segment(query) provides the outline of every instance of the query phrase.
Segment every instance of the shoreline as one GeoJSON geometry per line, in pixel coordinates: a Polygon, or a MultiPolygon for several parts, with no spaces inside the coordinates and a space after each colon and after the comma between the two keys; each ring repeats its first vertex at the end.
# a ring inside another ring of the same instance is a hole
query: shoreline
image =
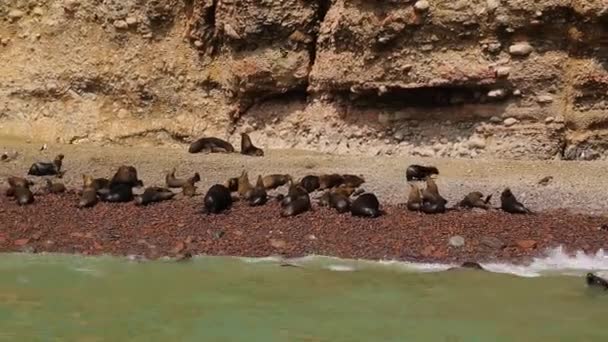
{"type": "Polygon", "coordinates": [[[541,256],[549,249],[562,246],[568,254],[580,250],[588,254],[608,249],[607,231],[599,228],[607,221],[602,217],[555,211],[544,212],[533,215],[512,215],[497,211],[459,210],[437,215],[429,215],[409,212],[404,208],[393,205],[384,205],[385,215],[375,219],[357,218],[314,205],[313,211],[291,218],[279,217],[279,204],[273,201],[263,207],[250,207],[238,201],[227,214],[207,215],[200,213],[202,197],[183,198],[139,208],[134,203],[118,204],[100,203],[91,209],[79,209],[75,207],[78,197],[74,192],[60,195],[39,195],[34,205],[20,207],[3,196],[0,202],[0,212],[5,219],[0,225],[0,252],[52,252],[72,254],[125,256],[134,255],[155,259],[166,257],[179,258],[186,254],[243,257],[270,257],[297,258],[312,255],[319,255],[349,259],[384,260],[429,263],[460,263],[466,261],[524,263],[532,258],[541,256]],[[464,245],[459,247],[450,245],[450,237],[459,236],[464,237],[464,245]]]}

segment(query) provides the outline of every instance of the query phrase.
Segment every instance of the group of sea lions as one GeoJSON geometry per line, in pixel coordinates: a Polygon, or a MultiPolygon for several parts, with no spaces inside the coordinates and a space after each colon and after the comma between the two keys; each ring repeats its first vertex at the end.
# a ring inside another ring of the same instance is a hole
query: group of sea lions
{"type": "MultiPolygon", "coordinates": [[[[406,206],[409,211],[420,211],[429,214],[445,213],[447,209],[446,205],[448,201],[440,195],[437,185],[432,177],[440,175],[438,169],[432,166],[423,166],[414,164],[409,166],[406,170],[406,178],[410,186],[410,190],[406,206]],[[426,187],[422,191],[414,181],[426,181],[426,187]]],[[[500,209],[508,213],[515,214],[528,214],[533,213],[518,201],[508,186],[501,192],[501,204],[500,209]]],[[[475,191],[466,195],[453,209],[464,208],[471,208],[490,209],[491,207],[489,203],[493,195],[484,196],[481,192],[475,191]]]]}
{"type": "MultiPolygon", "coordinates": [[[[213,137],[203,137],[190,144],[188,151],[190,153],[234,153],[235,149],[232,144],[219,138],[213,137]]],[[[264,151],[253,144],[250,137],[247,133],[241,133],[241,148],[240,153],[244,155],[255,156],[264,156],[264,151]]]]}

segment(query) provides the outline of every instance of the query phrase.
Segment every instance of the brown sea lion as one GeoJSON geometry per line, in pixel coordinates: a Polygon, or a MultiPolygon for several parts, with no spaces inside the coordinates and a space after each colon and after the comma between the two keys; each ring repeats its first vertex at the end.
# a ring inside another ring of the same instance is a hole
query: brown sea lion
{"type": "Polygon", "coordinates": [[[342,185],[348,186],[349,187],[356,188],[360,186],[365,182],[364,178],[361,177],[356,175],[349,174],[345,174],[343,175],[342,176],[343,180],[342,185]]]}
{"type": "Polygon", "coordinates": [[[511,191],[510,188],[505,188],[501,194],[501,209],[506,212],[514,214],[528,214],[533,213],[525,207],[522,203],[518,202],[516,198],[511,191]]]}
{"type": "Polygon", "coordinates": [[[180,188],[190,181],[193,185],[194,184],[199,181],[200,181],[200,176],[198,172],[195,172],[193,176],[191,178],[187,179],[179,179],[175,177],[176,168],[173,168],[172,171],[166,174],[165,180],[167,187],[172,188],[180,188]]]}
{"type": "Polygon", "coordinates": [[[366,217],[373,218],[380,216],[381,212],[380,213],[379,202],[376,196],[372,193],[364,193],[355,199],[351,205],[350,209],[352,216],[366,217]]]}
{"type": "Polygon", "coordinates": [[[249,205],[252,206],[256,206],[263,205],[267,202],[268,198],[265,187],[264,186],[263,180],[261,175],[259,175],[256,183],[255,187],[251,190],[249,198],[249,205]]]}
{"type": "Polygon", "coordinates": [[[238,180],[238,193],[240,197],[241,198],[246,200],[249,199],[251,193],[253,189],[253,187],[249,181],[248,176],[248,172],[244,170],[238,180]]]}
{"type": "Polygon", "coordinates": [[[18,205],[26,205],[30,204],[34,202],[34,196],[30,189],[27,187],[19,186],[13,188],[14,190],[14,196],[17,201],[18,205]]]}
{"type": "Polygon", "coordinates": [[[421,192],[417,185],[409,182],[410,190],[407,201],[406,205],[407,209],[411,211],[420,211],[422,206],[422,199],[421,192]]]}
{"type": "Polygon", "coordinates": [[[264,154],[263,150],[253,145],[252,141],[247,133],[241,133],[241,151],[240,153],[244,155],[255,156],[264,156],[264,154]]]}
{"type": "Polygon", "coordinates": [[[215,184],[209,189],[205,195],[204,200],[204,212],[216,214],[229,209],[232,205],[232,199],[231,194],[229,189],[223,185],[219,184],[215,184]]]}
{"type": "Polygon", "coordinates": [[[336,209],[337,212],[341,213],[345,213],[349,211],[350,209],[350,202],[349,197],[345,195],[342,193],[335,191],[331,191],[329,192],[329,196],[328,203],[329,207],[336,209]]]}
{"type": "Polygon", "coordinates": [[[490,208],[489,204],[488,204],[492,197],[491,193],[484,200],[483,193],[475,191],[468,194],[458,205],[459,207],[470,208],[477,208],[488,209],[490,208]]]}
{"type": "Polygon", "coordinates": [[[92,177],[87,175],[83,175],[83,188],[79,202],[77,206],[80,208],[91,207],[98,203],[97,190],[98,190],[95,186],[94,181],[92,177]]]}
{"type": "Polygon", "coordinates": [[[132,166],[123,165],[118,168],[118,170],[111,179],[109,187],[112,188],[117,185],[121,184],[126,185],[133,187],[139,187],[143,186],[143,181],[139,180],[136,168],[132,166]]]}
{"type": "Polygon", "coordinates": [[[185,196],[190,197],[194,197],[196,194],[197,187],[195,186],[193,182],[186,182],[182,187],[182,194],[185,196]]]}
{"type": "Polygon", "coordinates": [[[325,174],[320,176],[319,177],[319,190],[329,189],[330,188],[336,187],[340,185],[344,182],[344,179],[342,175],[336,174],[325,174]]]}
{"type": "Polygon", "coordinates": [[[229,178],[224,184],[224,186],[228,188],[231,192],[236,192],[238,191],[239,177],[231,177],[233,178],[229,178]]]}
{"type": "Polygon", "coordinates": [[[19,186],[28,188],[35,183],[33,183],[33,182],[24,178],[12,176],[8,178],[8,182],[10,187],[19,187],[19,186]]]}
{"type": "Polygon", "coordinates": [[[32,164],[28,172],[28,175],[39,176],[60,175],[61,173],[62,162],[64,158],[64,154],[58,154],[52,162],[37,162],[32,164]]]}
{"type": "Polygon", "coordinates": [[[63,193],[67,190],[66,189],[65,185],[61,183],[55,183],[50,180],[51,179],[46,179],[46,189],[47,193],[56,194],[63,193]]]}
{"type": "Polygon", "coordinates": [[[330,190],[334,193],[339,194],[348,198],[349,197],[356,192],[357,192],[357,188],[355,187],[349,186],[345,184],[343,184],[339,186],[332,189],[330,190]]]}
{"type": "Polygon", "coordinates": [[[426,187],[422,193],[422,204],[421,211],[428,214],[444,213],[446,210],[447,199],[446,201],[439,193],[438,188],[435,182],[430,177],[426,177],[426,187]]]}
{"type": "Polygon", "coordinates": [[[176,195],[172,191],[167,188],[159,187],[147,187],[142,195],[135,197],[136,205],[147,205],[153,203],[164,201],[172,199],[176,195]]]}
{"type": "Polygon", "coordinates": [[[309,193],[311,193],[316,190],[320,188],[320,178],[317,176],[311,175],[307,175],[300,180],[299,184],[309,193]]]}
{"type": "Polygon", "coordinates": [[[273,174],[263,177],[263,182],[264,188],[268,190],[275,189],[288,183],[292,179],[291,175],[285,174],[273,174]]]}
{"type": "Polygon", "coordinates": [[[439,172],[437,168],[433,166],[424,166],[413,164],[406,169],[406,177],[407,181],[420,180],[424,180],[432,175],[439,175],[439,172]]]}
{"type": "Polygon", "coordinates": [[[110,185],[110,180],[109,180],[105,178],[94,178],[96,179],[92,179],[91,186],[95,188],[97,191],[103,189],[109,189],[110,185]]]}
{"type": "Polygon", "coordinates": [[[214,137],[203,137],[193,142],[189,147],[188,152],[191,153],[201,153],[199,152],[208,153],[231,153],[235,152],[234,147],[228,142],[224,140],[214,137]]]}

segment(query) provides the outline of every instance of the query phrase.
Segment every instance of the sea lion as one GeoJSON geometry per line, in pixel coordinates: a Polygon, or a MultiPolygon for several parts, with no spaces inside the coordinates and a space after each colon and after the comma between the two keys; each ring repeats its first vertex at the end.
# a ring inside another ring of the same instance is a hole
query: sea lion
{"type": "Polygon", "coordinates": [[[300,180],[300,185],[309,193],[311,193],[316,190],[320,188],[320,177],[318,176],[311,175],[307,175],[300,180]]]}
{"type": "Polygon", "coordinates": [[[308,191],[302,186],[299,184],[292,181],[289,182],[289,187],[287,196],[283,197],[281,200],[281,206],[285,206],[291,202],[293,200],[299,197],[303,197],[304,195],[308,195],[308,191]]]}
{"type": "Polygon", "coordinates": [[[248,172],[244,170],[238,180],[238,193],[240,197],[241,198],[247,200],[250,196],[253,189],[253,187],[249,181],[248,176],[248,172]]]}
{"type": "Polygon", "coordinates": [[[251,190],[249,198],[249,205],[251,206],[255,206],[264,205],[267,201],[268,197],[264,185],[263,180],[261,175],[259,175],[256,183],[255,187],[251,190]]]}
{"type": "Polygon", "coordinates": [[[110,185],[110,180],[109,180],[105,178],[96,178],[91,180],[91,184],[89,184],[97,190],[95,191],[98,191],[102,189],[109,189],[110,185]]]}
{"type": "Polygon", "coordinates": [[[34,202],[34,196],[30,189],[28,187],[18,186],[19,187],[14,187],[14,196],[17,201],[18,205],[25,205],[30,204],[34,202]]]}
{"type": "Polygon", "coordinates": [[[325,174],[320,176],[319,177],[319,190],[329,189],[330,188],[336,187],[340,185],[344,182],[344,179],[342,175],[336,174],[325,174]]]}
{"type": "Polygon", "coordinates": [[[297,183],[292,182],[294,181],[289,181],[290,186],[287,195],[281,201],[281,207],[282,207],[280,215],[284,217],[289,216],[295,216],[311,209],[310,197],[308,191],[303,187],[297,183]]]}
{"type": "Polygon", "coordinates": [[[355,199],[350,208],[352,216],[368,217],[373,218],[380,216],[379,202],[376,196],[372,193],[364,193],[355,199]]]}
{"type": "Polygon", "coordinates": [[[102,201],[119,203],[128,202],[132,201],[134,197],[132,187],[130,184],[124,183],[117,183],[111,187],[107,193],[99,194],[102,201]]]}
{"type": "Polygon", "coordinates": [[[608,281],[592,273],[587,273],[586,278],[586,283],[589,287],[594,288],[605,290],[608,290],[608,281]]]}
{"type": "Polygon", "coordinates": [[[204,208],[207,213],[211,213],[216,214],[228,209],[232,206],[232,199],[231,194],[229,189],[223,185],[219,184],[214,184],[216,185],[212,185],[205,195],[204,200],[204,208]]]}
{"type": "Polygon", "coordinates": [[[364,178],[361,177],[356,175],[349,174],[345,174],[341,176],[343,180],[341,184],[349,187],[356,188],[360,186],[365,182],[364,178]]]}
{"type": "Polygon", "coordinates": [[[516,198],[509,188],[505,188],[501,194],[501,209],[507,213],[516,214],[528,214],[533,213],[525,207],[522,203],[518,202],[516,198]]]}
{"type": "Polygon", "coordinates": [[[193,176],[191,178],[187,179],[179,179],[175,177],[176,168],[173,168],[172,171],[166,174],[165,180],[167,187],[172,188],[182,188],[186,183],[190,181],[193,185],[194,184],[199,181],[200,181],[200,176],[198,172],[195,172],[193,176]]]}
{"type": "Polygon", "coordinates": [[[193,182],[189,182],[188,180],[182,187],[182,194],[185,196],[190,197],[194,197],[196,194],[197,187],[195,186],[193,182]]]}
{"type": "Polygon", "coordinates": [[[52,162],[37,162],[32,164],[28,172],[28,175],[39,176],[60,175],[61,171],[62,163],[64,156],[63,154],[58,154],[52,162]]]}
{"type": "Polygon", "coordinates": [[[98,203],[97,190],[95,183],[92,177],[87,175],[83,175],[83,188],[79,202],[77,206],[80,208],[91,207],[98,203]]]}
{"type": "Polygon", "coordinates": [[[12,176],[7,179],[10,187],[25,187],[29,188],[30,186],[34,184],[33,182],[24,178],[12,176]]]}
{"type": "Polygon", "coordinates": [[[463,200],[459,202],[458,206],[465,208],[477,208],[488,209],[490,208],[489,204],[488,204],[492,197],[491,194],[483,198],[483,193],[475,191],[468,194],[463,200]]]}
{"type": "Polygon", "coordinates": [[[345,184],[343,184],[335,188],[331,189],[333,193],[339,194],[348,198],[356,192],[357,192],[357,188],[355,187],[349,186],[345,184]]]}
{"type": "Polygon", "coordinates": [[[350,209],[350,202],[348,197],[341,193],[334,191],[330,191],[329,196],[329,202],[328,200],[329,207],[336,209],[337,212],[341,213],[345,213],[349,211],[350,209]]]}
{"type": "Polygon", "coordinates": [[[172,191],[166,188],[160,187],[149,187],[145,189],[143,194],[135,197],[136,203],[138,205],[147,205],[152,203],[164,201],[172,199],[176,195],[172,191]]]}
{"type": "Polygon", "coordinates": [[[66,191],[66,188],[64,184],[60,183],[53,183],[50,179],[46,179],[46,189],[47,193],[55,194],[62,193],[66,191]]]}
{"type": "Polygon", "coordinates": [[[410,187],[410,191],[408,197],[408,199],[406,205],[407,209],[411,211],[420,211],[422,206],[422,199],[421,192],[417,185],[412,183],[409,183],[410,187]]]}
{"type": "Polygon", "coordinates": [[[264,177],[263,178],[263,182],[264,188],[268,190],[275,189],[279,187],[288,183],[292,178],[290,175],[286,174],[272,174],[264,177]]]}
{"type": "Polygon", "coordinates": [[[118,169],[112,178],[109,185],[110,189],[117,185],[127,185],[133,187],[143,187],[143,181],[139,180],[136,168],[132,166],[122,165],[118,169]]]}
{"type": "Polygon", "coordinates": [[[224,140],[214,137],[203,137],[193,142],[189,147],[188,152],[191,153],[197,153],[201,152],[206,153],[230,153],[235,152],[234,147],[228,142],[224,140]]]}
{"type": "Polygon", "coordinates": [[[413,164],[406,169],[406,177],[407,181],[420,180],[424,180],[428,177],[432,175],[439,175],[439,172],[437,168],[433,166],[424,166],[413,164]]]}
{"type": "Polygon", "coordinates": [[[236,192],[238,191],[239,177],[231,177],[233,178],[229,178],[224,184],[224,186],[228,188],[231,192],[236,192]]]}
{"type": "Polygon", "coordinates": [[[253,145],[252,141],[247,133],[241,133],[241,151],[240,153],[244,155],[255,156],[264,156],[264,154],[263,150],[253,145]]]}
{"type": "Polygon", "coordinates": [[[445,206],[448,201],[442,197],[439,193],[438,188],[435,182],[430,177],[426,177],[426,187],[422,193],[422,204],[421,211],[428,214],[444,213],[446,210],[445,206]]]}

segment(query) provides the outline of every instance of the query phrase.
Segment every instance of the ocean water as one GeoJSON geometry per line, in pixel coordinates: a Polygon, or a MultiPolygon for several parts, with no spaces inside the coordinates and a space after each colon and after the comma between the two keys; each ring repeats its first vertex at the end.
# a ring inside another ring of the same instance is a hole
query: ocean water
{"type": "Polygon", "coordinates": [[[483,265],[493,272],[467,270],[445,271],[452,265],[418,264],[384,261],[379,262],[310,257],[288,261],[300,267],[280,267],[284,261],[269,258],[261,259],[202,257],[183,263],[165,261],[137,262],[121,258],[54,255],[3,254],[0,260],[0,341],[608,341],[608,292],[594,291],[586,287],[583,276],[588,270],[608,272],[608,258],[602,253],[569,257],[557,249],[526,267],[503,264],[483,265]]]}

